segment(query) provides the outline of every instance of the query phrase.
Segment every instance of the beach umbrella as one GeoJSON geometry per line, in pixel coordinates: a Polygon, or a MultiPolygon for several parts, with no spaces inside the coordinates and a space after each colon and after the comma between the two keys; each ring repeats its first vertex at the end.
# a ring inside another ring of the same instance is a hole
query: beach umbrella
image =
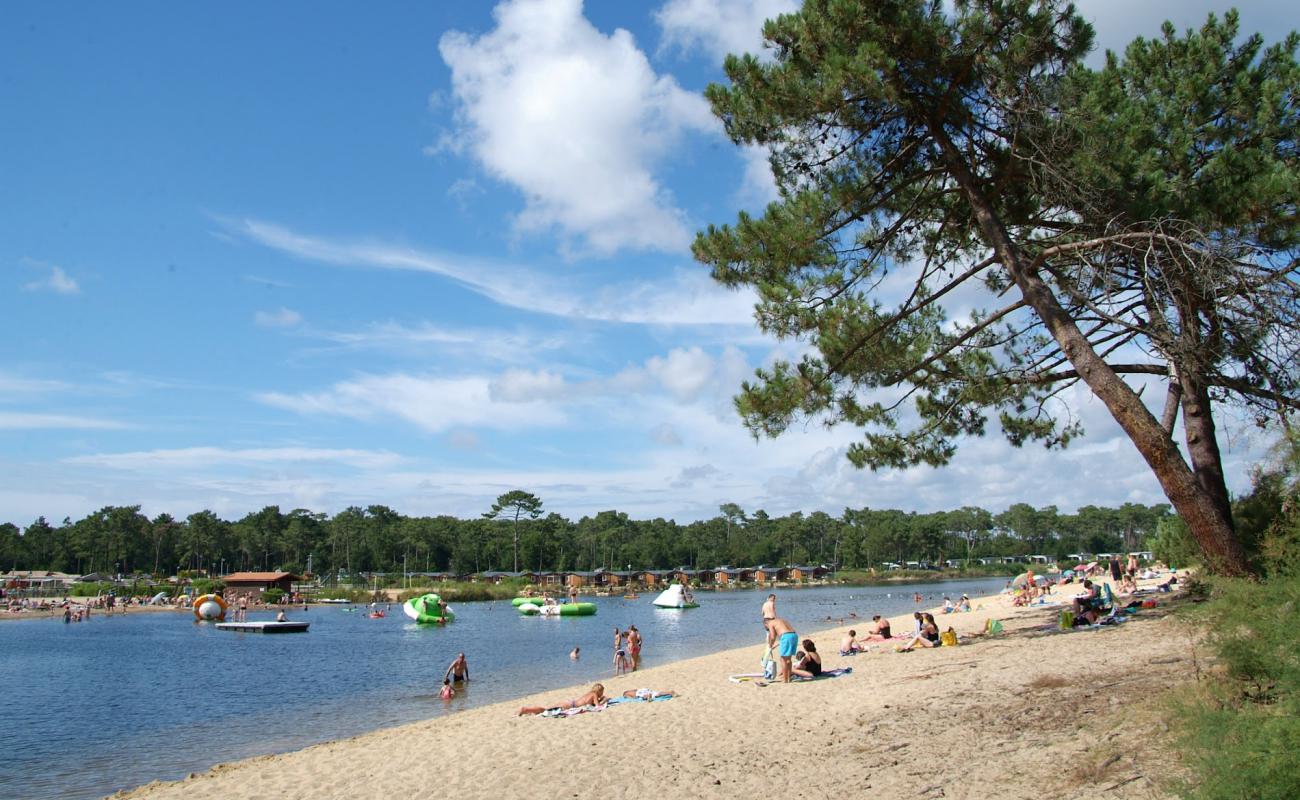
{"type": "Polygon", "coordinates": [[[1032,573],[1026,572],[1018,575],[1012,580],[1012,586],[1016,588],[1023,588],[1029,580],[1032,573]]]}
{"type": "Polygon", "coordinates": [[[1062,577],[1069,578],[1067,577],[1072,577],[1076,572],[1072,569],[1067,569],[1062,572],[1062,577]]]}

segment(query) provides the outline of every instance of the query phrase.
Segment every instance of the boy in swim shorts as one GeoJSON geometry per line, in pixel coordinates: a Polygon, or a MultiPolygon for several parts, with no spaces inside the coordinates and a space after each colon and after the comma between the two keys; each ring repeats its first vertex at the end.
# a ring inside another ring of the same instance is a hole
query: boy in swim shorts
{"type": "Polygon", "coordinates": [[[778,674],[782,682],[790,683],[792,668],[792,658],[798,650],[799,641],[796,633],[789,622],[777,616],[764,621],[768,633],[767,642],[769,649],[778,646],[778,674]]]}

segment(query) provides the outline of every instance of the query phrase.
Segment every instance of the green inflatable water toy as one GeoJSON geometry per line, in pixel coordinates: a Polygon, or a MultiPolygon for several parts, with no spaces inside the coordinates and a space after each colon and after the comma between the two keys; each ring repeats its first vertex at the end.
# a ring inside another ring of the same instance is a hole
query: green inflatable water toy
{"type": "Polygon", "coordinates": [[[594,615],[597,610],[597,604],[589,602],[572,603],[549,605],[541,605],[533,603],[525,603],[517,607],[521,614],[528,615],[555,616],[587,616],[594,615]]]}
{"type": "Polygon", "coordinates": [[[434,624],[453,621],[456,615],[447,607],[444,617],[439,605],[441,599],[439,595],[433,593],[429,593],[404,602],[402,607],[405,614],[418,623],[425,624],[434,624]]]}
{"type": "Polygon", "coordinates": [[[530,603],[540,606],[543,604],[543,598],[539,597],[515,597],[511,602],[514,607],[518,607],[523,604],[530,603]]]}

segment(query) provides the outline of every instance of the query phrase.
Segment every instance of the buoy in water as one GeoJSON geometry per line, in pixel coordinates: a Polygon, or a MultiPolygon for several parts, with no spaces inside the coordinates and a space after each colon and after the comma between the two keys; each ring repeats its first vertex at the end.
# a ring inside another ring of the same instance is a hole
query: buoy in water
{"type": "Polygon", "coordinates": [[[196,619],[200,621],[224,621],[228,603],[220,596],[215,594],[204,594],[195,599],[192,606],[196,619]]]}

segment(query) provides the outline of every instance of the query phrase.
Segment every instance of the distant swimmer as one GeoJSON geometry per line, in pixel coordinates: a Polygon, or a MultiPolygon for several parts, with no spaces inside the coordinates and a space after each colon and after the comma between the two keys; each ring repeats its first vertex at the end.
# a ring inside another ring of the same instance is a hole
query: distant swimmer
{"type": "Polygon", "coordinates": [[[578,660],[580,656],[580,646],[575,646],[570,654],[570,658],[574,660],[578,660]]]}

